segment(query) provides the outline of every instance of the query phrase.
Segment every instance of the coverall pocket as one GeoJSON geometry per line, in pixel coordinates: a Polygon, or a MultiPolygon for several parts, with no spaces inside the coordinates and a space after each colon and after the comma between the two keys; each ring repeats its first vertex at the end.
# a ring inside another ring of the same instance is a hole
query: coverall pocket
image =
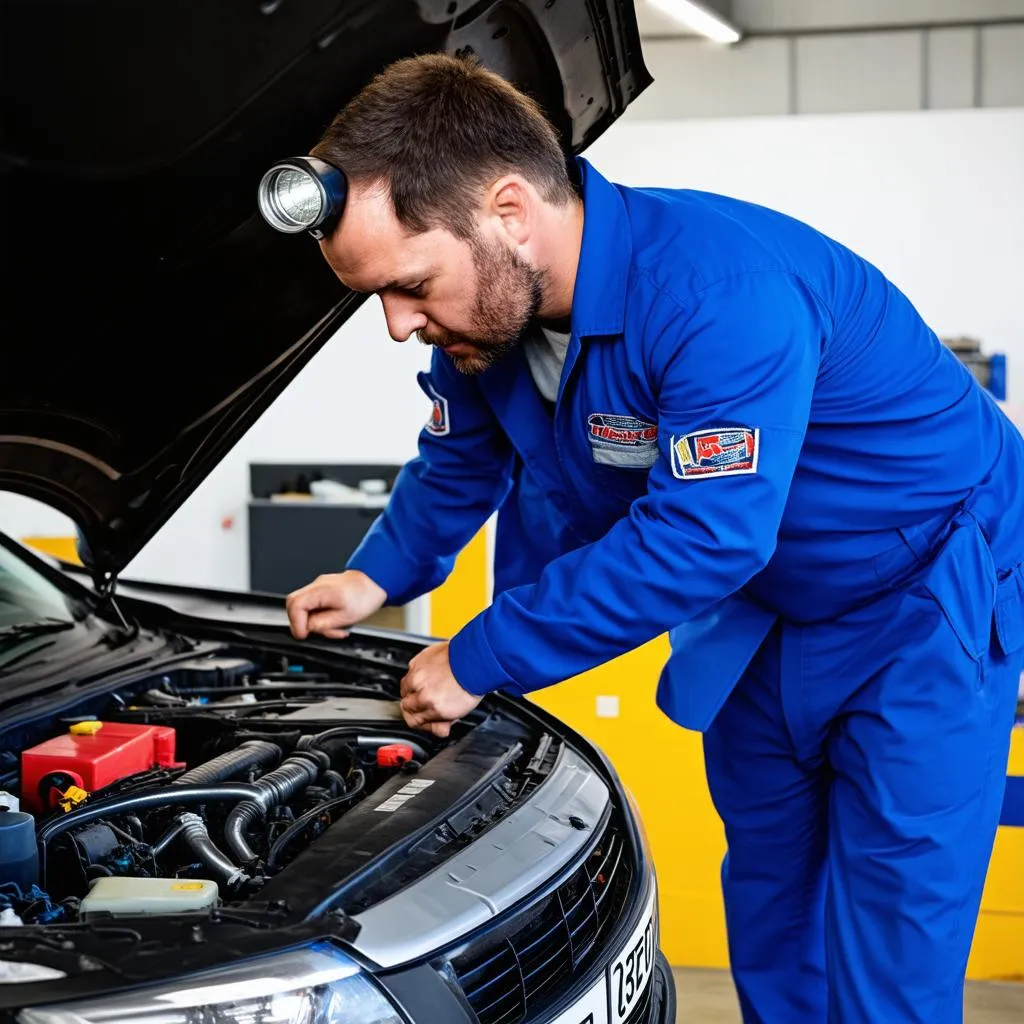
{"type": "Polygon", "coordinates": [[[956,525],[948,539],[942,544],[931,563],[924,571],[920,582],[939,606],[967,654],[978,661],[989,651],[996,610],[997,576],[991,551],[979,526],[969,517],[956,525]]]}
{"type": "Polygon", "coordinates": [[[1024,564],[1019,564],[1000,579],[997,585],[995,616],[995,630],[1001,651],[1006,656],[1012,655],[1024,647],[1024,564]]]}

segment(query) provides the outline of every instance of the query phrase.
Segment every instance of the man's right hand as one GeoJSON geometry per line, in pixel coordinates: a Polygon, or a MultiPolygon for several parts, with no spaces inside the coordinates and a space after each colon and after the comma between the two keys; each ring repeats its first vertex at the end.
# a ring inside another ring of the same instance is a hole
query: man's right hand
{"type": "Polygon", "coordinates": [[[311,634],[318,634],[331,639],[341,639],[349,636],[347,628],[369,617],[383,606],[387,598],[386,592],[366,574],[356,570],[349,570],[341,573],[322,575],[306,586],[290,594],[285,601],[292,635],[298,639],[305,639],[311,634]]]}

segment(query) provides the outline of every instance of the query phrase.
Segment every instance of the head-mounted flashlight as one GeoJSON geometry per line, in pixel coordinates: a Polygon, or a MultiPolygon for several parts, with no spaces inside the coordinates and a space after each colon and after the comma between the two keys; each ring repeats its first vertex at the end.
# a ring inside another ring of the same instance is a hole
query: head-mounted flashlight
{"type": "Polygon", "coordinates": [[[306,231],[316,238],[322,238],[331,231],[342,213],[347,193],[347,181],[343,173],[333,165],[314,157],[304,156],[286,159],[275,164],[262,176],[258,191],[258,203],[261,214],[272,227],[284,233],[298,233],[306,231]]]}

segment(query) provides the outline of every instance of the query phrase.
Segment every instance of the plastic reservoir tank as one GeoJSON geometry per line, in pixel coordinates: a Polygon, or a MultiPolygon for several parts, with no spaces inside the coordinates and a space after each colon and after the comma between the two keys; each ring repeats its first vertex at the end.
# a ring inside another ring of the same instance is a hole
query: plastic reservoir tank
{"type": "Polygon", "coordinates": [[[38,854],[36,842],[35,819],[31,814],[17,810],[2,810],[0,814],[0,884],[13,882],[25,893],[38,881],[38,854]]]}

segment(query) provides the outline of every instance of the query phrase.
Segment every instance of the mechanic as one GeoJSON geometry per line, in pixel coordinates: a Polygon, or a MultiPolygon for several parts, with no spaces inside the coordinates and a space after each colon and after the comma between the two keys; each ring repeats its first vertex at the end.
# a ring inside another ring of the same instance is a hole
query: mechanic
{"type": "Polygon", "coordinates": [[[343,572],[322,576],[286,599],[293,635],[338,637],[386,603],[400,605],[437,587],[490,514],[498,509],[493,603],[448,641],[414,657],[401,687],[405,721],[443,736],[491,690],[527,694],[586,671],[668,632],[673,650],[658,687],[658,704],[678,725],[703,732],[709,786],[729,843],[722,874],[732,969],[745,1021],[953,1022],[962,1020],[962,987],[1003,792],[1018,680],[1024,665],[1024,441],[999,408],[880,270],[831,239],[779,212],[705,192],[613,185],[586,159],[566,161],[553,128],[534,104],[502,79],[464,60],[433,55],[393,64],[339,114],[312,152],[349,176],[348,202],[338,226],[320,242],[324,257],[345,287],[380,296],[391,337],[435,346],[421,386],[433,406],[414,460],[403,468],[387,506],[343,572]]]}

